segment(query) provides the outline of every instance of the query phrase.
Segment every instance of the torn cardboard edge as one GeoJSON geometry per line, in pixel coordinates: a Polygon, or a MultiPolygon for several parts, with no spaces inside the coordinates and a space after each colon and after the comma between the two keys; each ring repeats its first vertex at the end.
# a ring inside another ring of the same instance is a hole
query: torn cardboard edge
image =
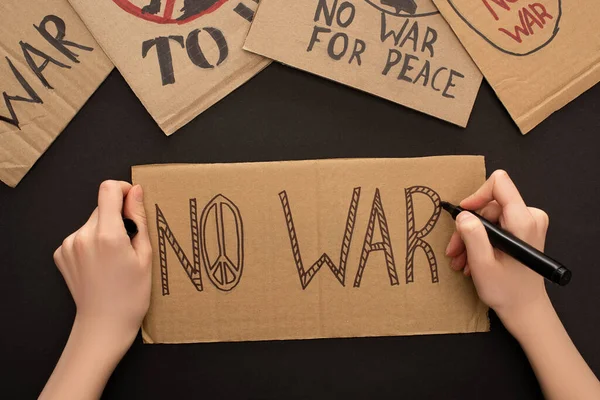
{"type": "Polygon", "coordinates": [[[141,329],[144,343],[175,343],[222,342],[389,336],[489,331],[488,309],[478,298],[471,280],[450,270],[443,255],[435,262],[435,254],[441,255],[454,228],[452,220],[437,210],[440,197],[456,202],[475,191],[486,180],[483,157],[457,157],[450,156],[407,159],[347,159],[227,164],[177,164],[137,166],[132,168],[133,183],[143,185],[153,251],[152,304],[141,329]],[[209,273],[210,260],[217,248],[223,250],[230,262],[240,267],[237,281],[209,273]],[[432,245],[429,250],[408,247],[405,282],[397,282],[396,269],[403,268],[403,241],[412,236],[411,229],[427,231],[420,237],[432,245]],[[347,219],[342,249],[346,247],[347,261],[338,263],[334,255],[339,249],[343,223],[347,219]],[[360,250],[363,236],[374,247],[362,256],[360,250]],[[333,264],[311,264],[322,253],[333,264]],[[381,253],[386,243],[390,252],[391,261],[381,253]],[[217,218],[219,235],[210,234],[217,218]],[[243,256],[242,261],[234,255],[236,246],[243,256]],[[352,200],[348,210],[348,196],[353,190],[352,200]],[[218,248],[212,241],[221,236],[218,248]],[[195,255],[192,268],[192,248],[195,255]]]}

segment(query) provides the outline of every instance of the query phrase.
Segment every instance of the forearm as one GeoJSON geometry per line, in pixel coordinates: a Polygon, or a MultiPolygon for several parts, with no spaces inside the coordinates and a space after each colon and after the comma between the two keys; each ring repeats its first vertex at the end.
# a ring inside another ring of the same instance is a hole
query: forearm
{"type": "Polygon", "coordinates": [[[549,400],[575,400],[600,399],[600,383],[574,345],[556,313],[549,299],[545,299],[516,315],[506,318],[501,317],[506,326],[520,343],[530,362],[545,396],[549,400]]]}
{"type": "Polygon", "coordinates": [[[63,399],[96,399],[100,398],[105,385],[116,366],[129,347],[133,339],[117,333],[112,333],[104,328],[89,322],[83,322],[76,318],[66,346],[54,371],[39,398],[44,400],[63,399]]]}
{"type": "Polygon", "coordinates": [[[143,190],[139,185],[133,186],[126,182],[106,181],[101,184],[98,194],[98,206],[91,214],[88,220],[80,229],[68,236],[54,253],[54,259],[67,284],[77,307],[77,315],[66,346],[46,386],[40,395],[40,399],[96,399],[100,397],[112,372],[135,339],[144,316],[148,309],[150,298],[152,251],[148,234],[143,199],[143,190]],[[129,238],[122,218],[132,219],[139,230],[134,238],[129,238]]]}

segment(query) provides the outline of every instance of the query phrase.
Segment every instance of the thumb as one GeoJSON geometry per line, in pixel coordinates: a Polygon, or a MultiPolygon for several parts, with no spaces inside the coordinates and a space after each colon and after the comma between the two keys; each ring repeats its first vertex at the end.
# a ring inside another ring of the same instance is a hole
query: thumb
{"type": "Polygon", "coordinates": [[[132,245],[138,256],[151,257],[152,250],[151,249],[147,225],[147,220],[143,201],[144,197],[143,188],[139,185],[134,185],[127,195],[124,202],[123,213],[124,217],[128,218],[134,221],[138,229],[138,233],[131,241],[132,245]]]}
{"type": "Polygon", "coordinates": [[[467,252],[467,257],[470,268],[475,270],[484,266],[489,266],[495,261],[494,252],[484,227],[480,220],[471,213],[467,211],[463,211],[456,217],[457,229],[465,245],[467,252]]]}

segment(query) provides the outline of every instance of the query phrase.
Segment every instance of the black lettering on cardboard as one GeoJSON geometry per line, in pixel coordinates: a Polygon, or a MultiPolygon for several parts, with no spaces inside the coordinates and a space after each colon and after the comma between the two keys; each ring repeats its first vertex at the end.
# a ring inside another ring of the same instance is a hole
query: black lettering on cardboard
{"type": "Polygon", "coordinates": [[[340,7],[336,14],[336,18],[337,24],[341,27],[345,28],[349,26],[353,21],[355,17],[356,10],[354,5],[348,2],[343,2],[340,6],[340,7]],[[345,21],[342,21],[342,14],[346,9],[350,9],[349,14],[345,21]]]}
{"type": "Polygon", "coordinates": [[[465,78],[463,77],[465,76],[460,73],[452,69],[451,68],[448,80],[445,88],[442,94],[443,97],[451,98],[455,98],[456,97],[448,92],[448,91],[451,87],[455,87],[456,86],[453,81],[453,78],[456,77],[461,78],[465,78]]]}
{"type": "Polygon", "coordinates": [[[438,76],[442,71],[448,70],[449,69],[445,67],[441,67],[434,73],[432,79],[431,86],[433,89],[434,90],[439,92],[442,89],[440,89],[434,85],[438,76]]]}
{"type": "Polygon", "coordinates": [[[29,84],[23,76],[13,64],[10,59],[6,57],[7,62],[14,76],[22,87],[28,94],[29,98],[27,98],[20,96],[8,95],[6,91],[2,93],[4,100],[11,117],[6,117],[0,114],[0,120],[8,123],[20,129],[18,116],[14,110],[12,102],[17,101],[31,103],[43,104],[43,102],[36,92],[29,84]]]}
{"type": "Polygon", "coordinates": [[[193,254],[193,266],[189,261],[170,228],[158,204],[155,205],[156,209],[156,217],[158,240],[158,246],[162,292],[163,296],[169,295],[169,289],[166,242],[169,243],[177,258],[197,291],[202,292],[203,288],[201,274],[200,255],[198,221],[196,199],[194,198],[189,200],[190,212],[190,221],[192,242],[193,254]]]}
{"type": "Polygon", "coordinates": [[[372,207],[359,263],[353,286],[359,288],[369,256],[372,251],[383,251],[385,255],[386,266],[391,286],[399,285],[399,281],[394,259],[390,238],[389,229],[381,200],[379,189],[376,189],[372,207]],[[382,241],[373,243],[373,239],[376,219],[378,220],[382,241]]]}
{"type": "Polygon", "coordinates": [[[179,44],[184,49],[184,43],[183,36],[176,35],[178,36],[173,36],[159,37],[142,42],[142,57],[145,58],[151,48],[155,46],[157,54],[163,86],[175,83],[175,77],[169,40],[172,40],[179,44]]]}
{"type": "Polygon", "coordinates": [[[315,43],[319,43],[322,41],[318,39],[318,34],[321,33],[330,33],[332,29],[315,26],[308,46],[307,51],[308,52],[312,51],[313,48],[315,43]]]}
{"type": "Polygon", "coordinates": [[[328,55],[333,59],[337,61],[341,59],[345,54],[347,50],[348,46],[348,37],[345,33],[339,32],[332,36],[328,46],[328,55]],[[335,51],[335,45],[340,37],[343,39],[343,47],[341,52],[337,53],[335,51]]]}
{"type": "Polygon", "coordinates": [[[418,24],[419,23],[415,21],[411,27],[409,31],[402,41],[401,41],[399,45],[400,47],[404,47],[405,43],[409,40],[413,42],[413,52],[417,52],[417,44],[419,33],[418,24]]]}
{"type": "Polygon", "coordinates": [[[248,7],[244,4],[240,2],[234,9],[233,11],[235,12],[243,18],[247,20],[248,22],[252,22],[254,17],[254,11],[250,8],[248,7]]]}
{"type": "Polygon", "coordinates": [[[356,38],[353,51],[351,56],[349,60],[350,65],[355,58],[357,63],[360,67],[361,63],[361,55],[366,49],[366,44],[363,40],[357,39],[356,38]]]}
{"type": "MultiPolygon", "coordinates": [[[[186,42],[186,47],[187,53],[191,61],[197,66],[201,68],[208,69],[215,68],[206,58],[199,44],[199,37],[200,29],[195,29],[189,33],[186,42]]],[[[203,28],[211,37],[215,42],[219,51],[219,58],[216,64],[217,67],[228,58],[228,47],[227,42],[222,32],[218,29],[210,27],[203,28]]]]}
{"type": "Polygon", "coordinates": [[[430,69],[430,64],[429,60],[425,60],[424,64],[422,68],[419,73],[414,80],[414,83],[417,84],[419,80],[419,79],[423,78],[423,86],[426,87],[429,81],[430,69]]]}
{"type": "Polygon", "coordinates": [[[28,43],[21,41],[19,43],[21,47],[24,57],[27,63],[30,68],[35,74],[44,86],[49,89],[53,89],[43,74],[44,69],[48,66],[49,63],[52,63],[62,68],[70,69],[71,67],[55,59],[43,52],[34,47],[28,43]],[[32,54],[45,59],[42,63],[38,65],[33,58],[32,54]]]}
{"type": "Polygon", "coordinates": [[[361,187],[356,187],[353,191],[345,226],[343,239],[340,252],[340,257],[339,268],[335,265],[327,253],[323,253],[319,259],[313,263],[307,271],[304,267],[297,236],[288,197],[286,191],[279,192],[279,197],[282,205],[294,260],[298,273],[301,285],[303,290],[308,286],[316,274],[325,263],[340,283],[345,286],[346,267],[351,243],[355,225],[357,211],[359,203],[361,187]]]}
{"type": "Polygon", "coordinates": [[[76,58],[80,55],[67,48],[67,46],[90,52],[94,50],[92,47],[85,46],[74,42],[65,40],[66,32],[66,24],[62,19],[54,15],[48,15],[41,21],[39,26],[34,25],[37,31],[54,47],[65,56],[75,63],[81,62],[76,58]],[[47,27],[47,23],[52,23],[56,31],[55,35],[50,34],[47,27]]]}
{"type": "Polygon", "coordinates": [[[382,72],[382,75],[387,75],[390,69],[401,61],[402,57],[402,56],[401,52],[395,49],[389,49],[388,55],[387,59],[386,64],[382,72]]]}
{"type": "Polygon", "coordinates": [[[393,29],[386,33],[386,15],[383,11],[381,14],[381,30],[380,37],[382,44],[388,37],[393,36],[394,44],[397,47],[399,43],[409,22],[409,18],[405,19],[400,31],[396,33],[393,29]]]}
{"type": "Polygon", "coordinates": [[[327,3],[327,0],[318,0],[317,8],[316,9],[314,18],[314,22],[318,22],[321,18],[321,14],[324,14],[325,21],[327,26],[331,26],[332,25],[338,0],[333,0],[333,7],[330,9],[327,3]]]}
{"type": "Polygon", "coordinates": [[[405,189],[405,193],[407,208],[407,242],[406,265],[406,284],[410,283],[414,281],[414,258],[416,249],[419,248],[423,249],[427,258],[431,274],[432,283],[439,282],[436,258],[431,246],[424,239],[433,229],[439,219],[441,211],[441,202],[440,197],[433,189],[423,186],[415,186],[405,189]],[[415,227],[415,218],[413,202],[413,194],[423,194],[429,197],[435,206],[432,214],[423,228],[417,231],[415,227]]]}
{"type": "Polygon", "coordinates": [[[419,60],[419,58],[418,57],[411,54],[405,54],[404,61],[402,68],[398,77],[399,80],[403,80],[408,82],[411,83],[413,82],[411,78],[410,77],[406,75],[406,73],[414,69],[410,64],[411,59],[412,60],[419,60]]]}
{"type": "Polygon", "coordinates": [[[438,35],[436,30],[428,26],[427,29],[424,40],[420,51],[424,52],[426,48],[430,53],[430,57],[434,57],[434,48],[433,46],[437,39],[438,35]]]}

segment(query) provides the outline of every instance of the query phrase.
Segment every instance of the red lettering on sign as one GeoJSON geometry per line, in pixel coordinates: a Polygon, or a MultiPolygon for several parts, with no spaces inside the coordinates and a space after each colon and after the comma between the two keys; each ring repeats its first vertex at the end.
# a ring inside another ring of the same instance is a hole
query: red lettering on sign
{"type": "Polygon", "coordinates": [[[523,40],[522,36],[529,36],[534,34],[534,30],[533,27],[537,25],[541,29],[543,29],[546,23],[546,19],[553,19],[553,18],[542,4],[538,3],[529,4],[529,8],[524,7],[518,12],[520,24],[515,26],[511,31],[504,28],[499,28],[499,31],[504,33],[517,42],[521,44],[523,40]]]}

